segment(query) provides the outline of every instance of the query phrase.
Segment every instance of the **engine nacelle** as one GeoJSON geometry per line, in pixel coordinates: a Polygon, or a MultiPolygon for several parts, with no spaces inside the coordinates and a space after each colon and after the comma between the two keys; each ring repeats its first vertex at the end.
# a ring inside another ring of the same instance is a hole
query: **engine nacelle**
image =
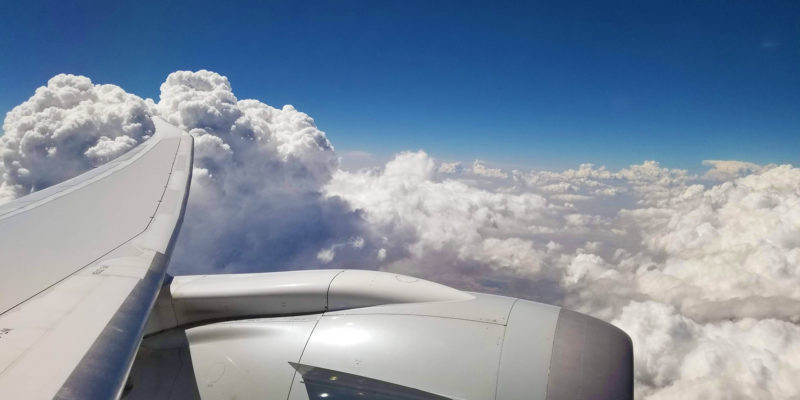
{"type": "Polygon", "coordinates": [[[132,372],[129,398],[185,398],[338,399],[633,399],[633,358],[630,338],[615,326],[579,313],[544,304],[500,296],[464,292],[424,280],[382,272],[350,270],[329,270],[253,274],[176,277],[160,297],[132,372]]]}

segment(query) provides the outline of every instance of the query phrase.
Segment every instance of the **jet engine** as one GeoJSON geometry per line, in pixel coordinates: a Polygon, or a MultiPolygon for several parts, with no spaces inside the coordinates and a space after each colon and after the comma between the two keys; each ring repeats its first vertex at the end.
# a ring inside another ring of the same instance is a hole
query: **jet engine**
{"type": "Polygon", "coordinates": [[[527,399],[548,400],[633,399],[633,357],[631,340],[622,330],[592,317],[558,307],[515,298],[467,292],[417,278],[390,273],[358,270],[314,270],[270,273],[190,276],[175,277],[163,288],[156,303],[122,398],[127,399],[345,399],[527,399]]]}

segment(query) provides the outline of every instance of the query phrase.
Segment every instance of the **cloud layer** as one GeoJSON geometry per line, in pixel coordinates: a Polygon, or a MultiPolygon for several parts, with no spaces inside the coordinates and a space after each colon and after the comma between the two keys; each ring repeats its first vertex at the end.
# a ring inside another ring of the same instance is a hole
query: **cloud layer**
{"type": "Polygon", "coordinates": [[[707,160],[708,173],[697,176],[648,161],[616,171],[589,164],[563,171],[505,171],[476,160],[471,166],[441,162],[423,152],[401,153],[384,166],[352,172],[340,171],[333,147],[309,116],[288,105],[277,109],[256,100],[238,100],[225,76],[208,71],[171,73],[162,85],[159,103],[143,100],[112,85],[93,85],[87,78],[60,74],[7,115],[0,144],[0,202],[42,188],[117,156],[153,134],[151,116],[159,115],[190,132],[196,139],[195,173],[186,219],[171,265],[171,273],[268,271],[299,268],[340,267],[375,268],[413,274],[466,289],[493,292],[559,304],[609,320],[626,330],[635,342],[637,398],[768,398],[783,399],[800,397],[800,243],[800,170],[791,166],[763,166],[735,161],[707,160]]]}
{"type": "Polygon", "coordinates": [[[647,162],[614,172],[587,164],[564,172],[512,171],[509,176],[486,173],[486,168],[473,168],[470,174],[437,162],[423,152],[401,154],[379,171],[338,172],[326,189],[327,195],[345,199],[355,209],[363,210],[370,226],[386,238],[387,260],[383,268],[420,275],[459,286],[520,296],[559,304],[609,320],[626,330],[635,341],[637,394],[641,398],[791,398],[800,394],[800,386],[793,377],[800,375],[800,224],[800,170],[787,165],[752,168],[724,168],[732,179],[714,184],[699,184],[710,177],[698,177],[647,162]]]}

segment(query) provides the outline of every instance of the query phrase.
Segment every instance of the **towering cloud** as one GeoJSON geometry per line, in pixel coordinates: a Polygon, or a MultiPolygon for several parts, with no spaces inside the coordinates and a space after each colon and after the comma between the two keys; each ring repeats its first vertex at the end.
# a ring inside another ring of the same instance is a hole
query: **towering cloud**
{"type": "Polygon", "coordinates": [[[181,71],[170,74],[162,85],[158,111],[168,121],[186,130],[194,136],[196,148],[194,178],[185,224],[181,234],[172,266],[174,273],[196,273],[200,271],[233,271],[237,272],[319,267],[330,264],[337,249],[343,250],[354,247],[342,244],[359,237],[363,223],[358,212],[351,211],[341,200],[325,198],[320,191],[339,166],[333,147],[323,132],[316,127],[312,118],[289,105],[277,109],[255,100],[237,100],[226,77],[203,69],[196,72],[181,71]]]}
{"type": "Polygon", "coordinates": [[[171,265],[173,273],[268,271],[295,268],[332,267],[376,268],[414,274],[462,288],[513,295],[562,305],[609,320],[626,330],[635,342],[636,388],[638,398],[743,398],[784,399],[800,397],[800,246],[800,170],[791,166],[764,166],[734,161],[707,160],[708,173],[697,176],[648,161],[616,171],[589,164],[562,171],[505,171],[478,160],[471,164],[443,163],[423,152],[400,153],[383,167],[353,172],[340,171],[333,147],[309,116],[289,106],[277,109],[255,100],[237,100],[226,77],[207,71],[172,73],[162,85],[159,104],[133,96],[112,85],[94,85],[86,78],[60,74],[7,115],[0,145],[1,168],[0,201],[39,189],[113,158],[153,134],[151,116],[158,115],[194,134],[196,147],[194,179],[185,223],[171,265]]]}
{"type": "Polygon", "coordinates": [[[155,111],[154,104],[129,93],[114,85],[93,85],[89,78],[74,75],[60,74],[50,79],[46,86],[38,88],[31,98],[8,112],[3,124],[4,135],[0,139],[0,201],[9,200],[62,181],[116,157],[132,148],[153,133],[154,127],[151,117],[155,111]]]}

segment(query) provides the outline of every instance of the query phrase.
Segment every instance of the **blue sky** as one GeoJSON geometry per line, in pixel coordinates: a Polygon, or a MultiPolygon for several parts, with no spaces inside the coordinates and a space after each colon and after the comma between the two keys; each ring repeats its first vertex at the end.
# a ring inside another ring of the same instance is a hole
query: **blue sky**
{"type": "Polygon", "coordinates": [[[800,163],[800,2],[707,1],[687,2],[446,2],[442,1],[203,2],[72,2],[30,2],[0,2],[0,109],[6,111],[27,98],[52,75],[62,72],[86,75],[98,83],[113,83],[141,96],[157,99],[159,86],[170,71],[207,68],[228,76],[239,98],[256,98],[274,106],[290,103],[314,117],[340,152],[365,151],[383,159],[398,151],[424,149],[443,160],[483,159],[498,165],[560,168],[590,162],[615,168],[652,158],[672,167],[700,169],[702,159],[735,159],[760,163],[800,163]]]}

